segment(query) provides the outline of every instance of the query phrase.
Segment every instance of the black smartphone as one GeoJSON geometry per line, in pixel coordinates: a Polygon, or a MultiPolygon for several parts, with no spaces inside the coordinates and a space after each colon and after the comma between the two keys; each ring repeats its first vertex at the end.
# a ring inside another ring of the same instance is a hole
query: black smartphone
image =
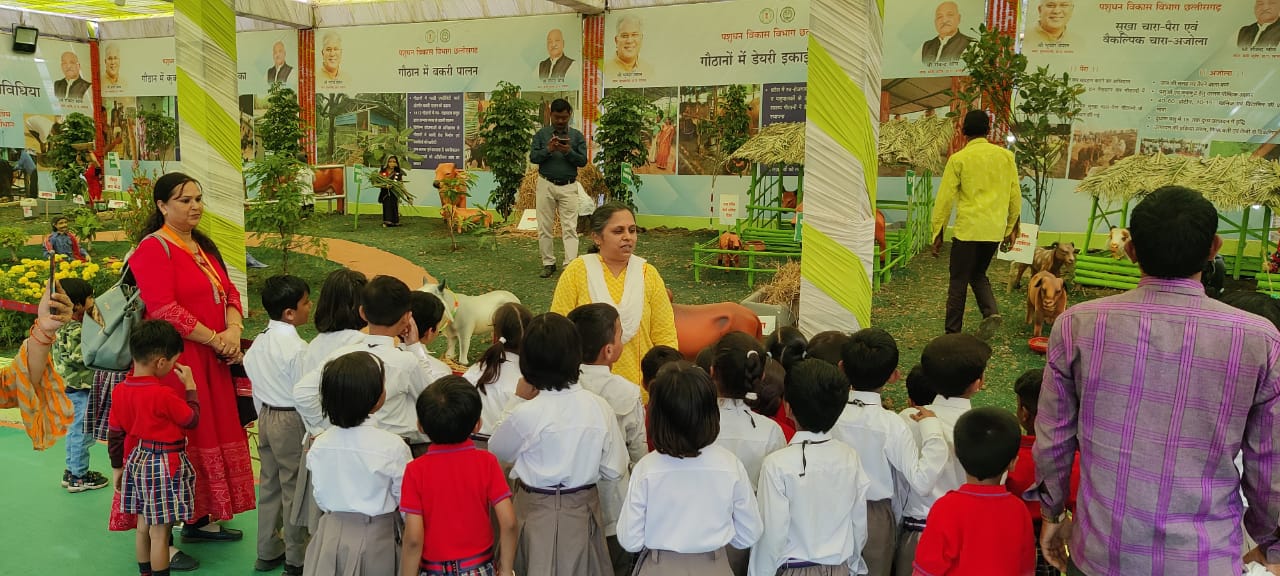
{"type": "Polygon", "coordinates": [[[48,285],[50,294],[56,292],[55,278],[56,266],[56,253],[52,253],[49,258],[49,268],[48,285]]]}

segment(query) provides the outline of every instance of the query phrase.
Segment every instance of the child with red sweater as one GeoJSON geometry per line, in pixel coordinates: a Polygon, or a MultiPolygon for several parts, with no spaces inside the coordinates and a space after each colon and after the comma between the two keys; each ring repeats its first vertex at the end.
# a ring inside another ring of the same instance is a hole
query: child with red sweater
{"type": "Polygon", "coordinates": [[[1014,469],[1019,448],[1018,422],[1011,413],[995,407],[984,407],[968,411],[958,419],[954,432],[955,453],[966,473],[966,484],[938,499],[932,506],[916,552],[913,568],[915,576],[1031,576],[1035,568],[1035,542],[1029,513],[1023,501],[1006,490],[1001,481],[1003,474],[1014,469]]]}
{"type": "MultiPolygon", "coordinates": [[[[1032,519],[1036,542],[1039,542],[1041,523],[1039,499],[1034,490],[1038,483],[1038,479],[1032,454],[1032,448],[1035,442],[1035,423],[1043,374],[1043,369],[1032,369],[1023,373],[1015,382],[1014,389],[1018,399],[1018,408],[1017,415],[1021,426],[1025,433],[1022,437],[1016,465],[1007,477],[1006,486],[1013,495],[1023,499],[1032,519]]],[[[1079,457],[1078,452],[1070,476],[1070,491],[1066,506],[1074,514],[1080,473],[1079,466],[1079,457]]],[[[1060,572],[1045,560],[1041,551],[1037,545],[1037,555],[1036,576],[1059,576],[1060,572]]]]}

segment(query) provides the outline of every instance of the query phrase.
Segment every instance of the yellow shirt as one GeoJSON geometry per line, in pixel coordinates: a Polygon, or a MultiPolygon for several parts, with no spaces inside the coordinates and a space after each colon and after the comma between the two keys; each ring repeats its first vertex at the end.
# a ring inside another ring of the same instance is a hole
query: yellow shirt
{"type": "MultiPolygon", "coordinates": [[[[640,360],[655,345],[665,345],[678,349],[673,310],[663,281],[657,270],[646,262],[643,267],[645,278],[645,305],[639,328],[633,338],[625,344],[620,358],[612,367],[613,372],[637,384],[641,383],[640,360]]],[[[566,266],[556,287],[550,311],[566,315],[576,307],[592,303],[589,293],[585,266],[581,259],[575,259],[566,266]]],[[[615,305],[621,302],[626,280],[626,269],[615,277],[608,267],[604,266],[604,279],[615,305]]],[[[583,358],[584,363],[594,360],[583,358]]]]}
{"type": "Polygon", "coordinates": [[[953,205],[958,203],[953,238],[966,241],[990,241],[999,242],[1011,234],[1020,217],[1022,200],[1018,173],[1013,152],[989,143],[985,138],[974,138],[962,149],[953,154],[946,165],[935,203],[930,238],[936,238],[948,223],[953,205]]]}
{"type": "Polygon", "coordinates": [[[24,342],[10,366],[0,368],[0,408],[18,407],[21,412],[24,427],[36,450],[43,450],[53,446],[58,437],[65,435],[67,429],[74,421],[73,407],[65,392],[65,386],[50,360],[46,360],[44,375],[38,385],[32,385],[27,364],[27,346],[24,342]]]}

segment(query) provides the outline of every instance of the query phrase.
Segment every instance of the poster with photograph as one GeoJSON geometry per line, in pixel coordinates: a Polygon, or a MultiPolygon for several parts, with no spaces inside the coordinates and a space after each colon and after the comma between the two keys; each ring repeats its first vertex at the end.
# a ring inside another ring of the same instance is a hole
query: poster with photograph
{"type": "Polygon", "coordinates": [[[298,84],[298,35],[296,30],[279,30],[243,32],[237,34],[237,72],[240,94],[267,94],[273,84],[279,83],[297,92],[298,84]]]}
{"type": "Polygon", "coordinates": [[[978,37],[978,26],[985,22],[987,0],[896,0],[885,4],[882,76],[886,78],[911,77],[945,77],[963,74],[965,65],[960,56],[978,37]]]}
{"type": "Polygon", "coordinates": [[[175,46],[173,37],[101,41],[99,53],[101,59],[100,68],[101,91],[104,98],[123,96],[177,96],[175,46]]]}

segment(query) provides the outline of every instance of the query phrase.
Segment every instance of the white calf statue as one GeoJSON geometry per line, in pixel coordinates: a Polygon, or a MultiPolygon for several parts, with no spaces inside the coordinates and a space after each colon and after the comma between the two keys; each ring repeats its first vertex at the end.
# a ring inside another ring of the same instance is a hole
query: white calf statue
{"type": "Polygon", "coordinates": [[[520,303],[519,299],[510,292],[501,290],[489,292],[478,296],[469,296],[456,293],[447,287],[447,282],[442,278],[439,284],[429,283],[422,286],[419,290],[437,296],[443,303],[445,309],[440,329],[447,338],[447,345],[446,357],[464,365],[469,363],[468,356],[469,348],[473,335],[492,334],[492,318],[496,310],[503,305],[511,302],[520,303]]]}

